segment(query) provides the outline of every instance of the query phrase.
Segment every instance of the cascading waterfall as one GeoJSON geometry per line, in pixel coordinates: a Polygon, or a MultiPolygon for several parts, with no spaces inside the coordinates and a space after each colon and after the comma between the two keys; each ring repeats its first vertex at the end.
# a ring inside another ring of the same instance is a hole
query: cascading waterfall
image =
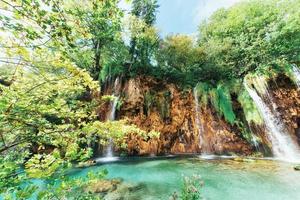
{"type": "MultiPolygon", "coordinates": [[[[114,121],[116,117],[116,111],[119,98],[118,94],[119,94],[120,87],[120,83],[119,78],[116,78],[115,83],[114,81],[113,101],[111,103],[111,108],[109,114],[107,118],[107,120],[112,121],[114,121]]],[[[105,161],[110,161],[114,160],[113,149],[114,149],[113,144],[113,140],[111,137],[109,140],[109,143],[106,149],[105,150],[105,161]]]]}
{"type": "MultiPolygon", "coordinates": [[[[118,101],[119,98],[114,96],[114,99],[111,104],[111,110],[109,114],[109,120],[114,122],[115,118],[116,109],[118,101]]],[[[113,156],[113,140],[111,137],[109,140],[109,143],[106,149],[105,153],[105,157],[108,158],[112,158],[113,156]]]]}
{"type": "Polygon", "coordinates": [[[109,114],[109,119],[108,117],[109,121],[114,121],[116,116],[114,115],[116,115],[116,111],[117,105],[119,98],[118,96],[114,96],[114,99],[111,104],[111,110],[109,114]]]}
{"type": "Polygon", "coordinates": [[[294,80],[298,88],[300,88],[300,70],[296,65],[292,65],[292,71],[294,78],[294,80]]]}
{"type": "Polygon", "coordinates": [[[196,118],[195,120],[198,132],[199,138],[199,144],[202,149],[203,153],[205,153],[204,142],[203,131],[204,133],[203,128],[203,126],[200,119],[200,109],[199,104],[198,93],[197,88],[194,88],[193,92],[195,104],[196,118]]]}
{"type": "MultiPolygon", "coordinates": [[[[280,120],[280,118],[276,112],[272,112],[271,110],[261,97],[260,97],[255,89],[250,86],[244,81],[244,86],[253,100],[260,113],[264,120],[267,130],[269,139],[272,145],[272,149],[274,154],[278,159],[287,161],[292,162],[300,162],[300,152],[298,147],[290,136],[286,131],[285,127],[280,120]]],[[[265,92],[267,92],[266,85],[260,82],[261,80],[260,78],[256,78],[258,86],[258,90],[265,88],[265,92]]],[[[267,93],[265,98],[270,98],[269,94],[267,93]]]]}

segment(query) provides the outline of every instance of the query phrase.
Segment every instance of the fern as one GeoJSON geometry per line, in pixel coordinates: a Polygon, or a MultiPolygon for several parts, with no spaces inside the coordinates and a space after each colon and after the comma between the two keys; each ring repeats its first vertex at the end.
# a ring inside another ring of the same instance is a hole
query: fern
{"type": "Polygon", "coordinates": [[[232,105],[231,97],[228,88],[224,87],[223,85],[219,85],[217,88],[217,95],[219,108],[219,112],[224,115],[225,120],[231,123],[232,125],[235,121],[236,117],[233,110],[232,105]]]}

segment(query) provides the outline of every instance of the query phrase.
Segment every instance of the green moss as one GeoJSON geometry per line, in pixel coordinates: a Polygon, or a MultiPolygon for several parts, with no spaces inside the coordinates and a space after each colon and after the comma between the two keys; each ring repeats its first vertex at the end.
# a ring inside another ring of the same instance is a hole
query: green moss
{"type": "Polygon", "coordinates": [[[157,106],[160,114],[162,118],[162,119],[166,120],[170,115],[170,108],[169,110],[170,106],[169,104],[170,100],[170,95],[171,95],[169,91],[165,91],[165,93],[164,91],[161,97],[158,97],[157,102],[157,106]]]}
{"type": "Polygon", "coordinates": [[[153,95],[151,91],[147,91],[145,95],[144,96],[144,112],[147,116],[148,115],[150,114],[150,110],[151,108],[155,103],[155,98],[154,93],[153,95]]]}
{"type": "Polygon", "coordinates": [[[233,110],[232,105],[231,97],[230,95],[230,91],[227,86],[224,85],[226,84],[219,84],[216,88],[206,83],[198,83],[196,87],[195,86],[195,90],[197,90],[197,97],[195,98],[199,98],[199,104],[203,106],[204,105],[205,106],[210,102],[217,112],[222,116],[224,116],[225,120],[232,124],[235,122],[236,117],[233,110]]]}
{"type": "Polygon", "coordinates": [[[171,96],[170,91],[157,92],[155,91],[147,91],[144,96],[144,113],[147,115],[149,115],[152,108],[156,108],[160,115],[163,120],[166,120],[169,116],[170,118],[170,106],[171,96]]]}

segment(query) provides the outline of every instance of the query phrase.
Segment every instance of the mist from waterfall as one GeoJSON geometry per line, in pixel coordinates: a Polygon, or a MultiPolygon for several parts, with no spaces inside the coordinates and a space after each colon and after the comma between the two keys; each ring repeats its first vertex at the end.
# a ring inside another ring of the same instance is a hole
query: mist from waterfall
{"type": "MultiPolygon", "coordinates": [[[[300,153],[299,149],[297,145],[287,131],[279,116],[275,111],[271,110],[265,101],[260,97],[255,89],[251,86],[244,82],[244,86],[253,100],[256,106],[264,120],[267,131],[268,137],[271,143],[274,156],[281,160],[291,162],[295,162],[300,161],[300,153]]],[[[270,102],[272,102],[265,83],[260,77],[255,78],[255,83],[256,89],[261,91],[260,94],[264,89],[264,94],[263,94],[265,98],[269,98],[270,102]]]]}
{"type": "Polygon", "coordinates": [[[201,148],[202,152],[203,153],[207,153],[205,152],[204,143],[204,139],[203,135],[204,133],[203,126],[201,122],[200,115],[200,110],[198,94],[197,88],[195,87],[193,91],[194,100],[195,104],[195,110],[196,114],[195,117],[196,115],[195,121],[198,132],[199,138],[199,144],[201,148]]]}

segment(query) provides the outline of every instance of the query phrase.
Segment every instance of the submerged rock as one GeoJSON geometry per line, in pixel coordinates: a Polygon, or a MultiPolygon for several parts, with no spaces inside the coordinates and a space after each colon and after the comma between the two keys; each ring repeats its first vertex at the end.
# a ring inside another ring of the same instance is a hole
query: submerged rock
{"type": "Polygon", "coordinates": [[[124,199],[137,200],[141,199],[141,196],[137,192],[145,187],[147,187],[143,184],[135,184],[123,183],[119,185],[118,185],[116,189],[112,192],[107,193],[104,197],[105,200],[122,200],[124,199]],[[131,195],[136,193],[137,194],[136,197],[133,195],[131,195]]]}
{"type": "Polygon", "coordinates": [[[250,158],[241,157],[237,157],[233,159],[234,161],[243,162],[255,162],[255,160],[250,158]]]}
{"type": "Polygon", "coordinates": [[[94,160],[90,160],[83,162],[79,162],[76,166],[76,167],[81,168],[89,167],[92,166],[96,165],[96,161],[94,160]]]}
{"type": "Polygon", "coordinates": [[[87,187],[85,190],[88,192],[95,193],[104,193],[111,192],[117,189],[117,186],[123,181],[120,179],[114,179],[110,180],[101,180],[91,181],[91,182],[87,187]]]}

